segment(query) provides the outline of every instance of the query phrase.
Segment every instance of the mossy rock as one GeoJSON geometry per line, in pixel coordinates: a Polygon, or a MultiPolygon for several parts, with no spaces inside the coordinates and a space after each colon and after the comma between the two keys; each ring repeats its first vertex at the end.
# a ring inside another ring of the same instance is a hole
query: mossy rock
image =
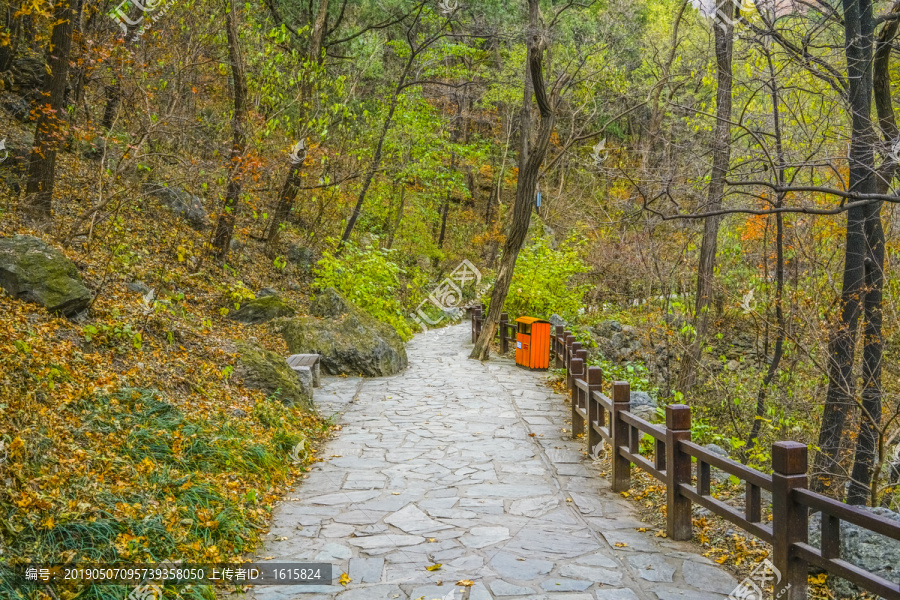
{"type": "Polygon", "coordinates": [[[235,375],[242,380],[246,386],[260,390],[270,395],[277,394],[278,399],[286,404],[299,406],[309,411],[314,411],[312,386],[304,386],[301,380],[294,371],[288,366],[285,358],[271,351],[246,343],[237,343],[238,357],[235,375]]]}
{"type": "Polygon", "coordinates": [[[277,295],[269,295],[243,302],[240,309],[230,314],[229,318],[236,321],[247,324],[257,324],[269,321],[276,318],[294,316],[295,310],[290,307],[277,295]]]}
{"type": "Polygon", "coordinates": [[[292,354],[321,354],[321,368],[330,375],[360,375],[373,377],[392,375],[404,369],[408,363],[404,342],[392,327],[376,319],[350,303],[331,287],[317,295],[311,306],[311,313],[326,318],[302,317],[280,322],[279,328],[292,354]]]}
{"type": "Polygon", "coordinates": [[[0,238],[0,286],[13,297],[40,304],[52,312],[71,316],[86,309],[91,302],[91,293],[83,283],[79,272],[74,263],[57,250],[39,239],[31,236],[17,235],[13,237],[0,238]]]}

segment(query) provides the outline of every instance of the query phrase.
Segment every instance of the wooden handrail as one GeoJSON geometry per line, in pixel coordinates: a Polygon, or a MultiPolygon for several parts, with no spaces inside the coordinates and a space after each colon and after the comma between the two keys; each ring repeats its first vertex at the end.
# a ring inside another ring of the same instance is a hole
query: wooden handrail
{"type": "Polygon", "coordinates": [[[782,577],[775,584],[775,596],[781,600],[806,600],[808,565],[812,564],[886,598],[900,599],[900,585],[840,559],[840,526],[841,520],[900,541],[900,524],[807,490],[807,446],[794,442],[776,442],[772,448],[772,475],[763,473],[715,453],[691,441],[689,406],[667,405],[665,426],[655,425],[631,413],[629,383],[613,382],[611,398],[602,393],[602,372],[599,367],[588,366],[586,353],[570,331],[558,326],[551,342],[557,368],[566,368],[567,387],[572,404],[572,438],[584,435],[589,454],[602,440],[612,448],[612,490],[622,492],[630,487],[632,464],[666,484],[666,515],[668,536],[676,541],[692,538],[691,505],[696,503],[773,546],[772,562],[782,577]],[[745,482],[745,504],[743,512],[711,495],[711,467],[745,482]],[[810,510],[822,512],[822,540],[820,549],[808,544],[808,519],[810,510]],[[647,434],[655,440],[653,461],[639,454],[639,433],[647,434]],[[771,522],[763,522],[762,515],[761,489],[772,493],[771,522]]]}

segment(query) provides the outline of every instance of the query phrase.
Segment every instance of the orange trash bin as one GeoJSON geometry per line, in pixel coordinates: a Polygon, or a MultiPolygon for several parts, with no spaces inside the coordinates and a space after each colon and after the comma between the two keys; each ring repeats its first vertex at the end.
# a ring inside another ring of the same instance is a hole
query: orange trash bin
{"type": "Polygon", "coordinates": [[[551,329],[551,322],[531,317],[521,317],[516,320],[517,325],[516,348],[516,365],[535,370],[545,370],[549,368],[551,329]]]}

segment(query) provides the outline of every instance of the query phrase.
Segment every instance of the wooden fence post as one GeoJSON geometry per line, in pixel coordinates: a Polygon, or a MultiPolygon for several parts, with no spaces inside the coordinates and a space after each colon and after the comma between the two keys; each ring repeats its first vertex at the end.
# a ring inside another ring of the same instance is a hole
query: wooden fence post
{"type": "Polygon", "coordinates": [[[499,324],[500,339],[501,347],[501,352],[504,356],[508,352],[509,348],[509,341],[507,337],[508,313],[501,313],[499,324]]]}
{"type": "Polygon", "coordinates": [[[559,369],[563,367],[563,361],[560,337],[564,337],[564,328],[561,324],[555,327],[556,332],[553,341],[553,347],[555,358],[555,368],[559,369]]]}
{"type": "Polygon", "coordinates": [[[572,389],[573,384],[573,380],[571,374],[571,364],[574,359],[578,356],[577,353],[581,346],[581,342],[573,342],[570,347],[569,354],[569,363],[567,366],[567,374],[566,383],[567,391],[572,389]]]}
{"type": "Polygon", "coordinates": [[[603,426],[605,422],[605,411],[598,402],[592,401],[592,396],[593,392],[602,393],[602,368],[593,366],[587,369],[588,392],[586,396],[587,412],[588,419],[587,424],[586,443],[588,456],[593,454],[595,447],[602,442],[602,438],[598,432],[594,430],[593,423],[597,422],[599,426],[603,426]]]}
{"type": "Polygon", "coordinates": [[[781,577],[775,584],[775,597],[781,600],[806,600],[808,566],[806,561],[792,555],[791,550],[793,544],[808,541],[808,509],[794,500],[792,490],[807,487],[808,452],[805,444],[789,441],[781,441],[772,445],[772,496],[773,562],[781,577]]]}
{"type": "Polygon", "coordinates": [[[621,413],[630,410],[630,385],[626,382],[618,381],[613,384],[612,410],[611,414],[610,431],[612,442],[612,491],[617,492],[627,491],[630,487],[631,465],[630,460],[620,455],[620,447],[629,445],[629,426],[621,418],[621,413]]]}
{"type": "Polygon", "coordinates": [[[562,368],[568,370],[571,356],[571,346],[575,341],[575,337],[568,331],[566,331],[565,334],[563,352],[563,363],[562,368]]]}
{"type": "Polygon", "coordinates": [[[690,407],[680,404],[666,406],[666,430],[665,459],[667,494],[667,536],[675,540],[688,540],[692,538],[691,500],[680,493],[680,484],[684,483],[689,485],[691,481],[691,457],[681,451],[680,441],[691,439],[690,422],[690,407]]]}
{"type": "Polygon", "coordinates": [[[572,426],[572,437],[574,440],[579,432],[584,433],[585,420],[578,411],[582,390],[575,384],[578,379],[584,381],[586,377],[584,361],[578,358],[572,360],[569,373],[572,375],[572,383],[570,391],[572,426]]]}

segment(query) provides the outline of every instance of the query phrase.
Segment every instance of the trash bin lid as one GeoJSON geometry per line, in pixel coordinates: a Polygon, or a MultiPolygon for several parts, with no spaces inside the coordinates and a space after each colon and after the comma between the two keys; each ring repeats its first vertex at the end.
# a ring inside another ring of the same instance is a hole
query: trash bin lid
{"type": "Polygon", "coordinates": [[[520,317],[515,320],[515,322],[520,323],[526,324],[543,323],[549,323],[549,321],[533,317],[520,317]]]}

